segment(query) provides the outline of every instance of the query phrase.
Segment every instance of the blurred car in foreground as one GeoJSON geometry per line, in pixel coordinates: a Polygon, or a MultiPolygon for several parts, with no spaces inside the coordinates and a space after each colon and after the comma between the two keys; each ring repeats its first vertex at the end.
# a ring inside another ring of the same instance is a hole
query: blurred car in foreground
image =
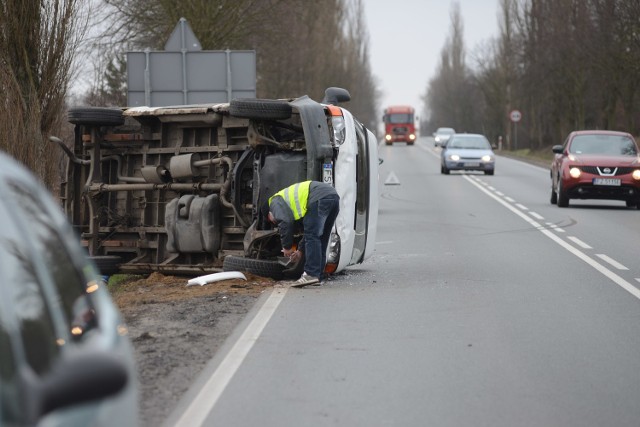
{"type": "Polygon", "coordinates": [[[550,202],[561,207],[568,207],[570,199],[604,199],[625,201],[627,206],[634,208],[640,204],[640,160],[638,156],[638,148],[634,139],[630,134],[623,132],[589,130],[587,131],[575,131],[569,134],[563,145],[558,145],[551,147],[555,155],[550,169],[551,183],[551,195],[550,202]]]}
{"type": "Polygon", "coordinates": [[[94,265],[87,261],[86,253],[62,212],[51,196],[26,169],[5,154],[0,152],[0,284],[0,426],[134,426],[138,424],[137,385],[132,347],[126,333],[126,328],[94,265]]]}
{"type": "Polygon", "coordinates": [[[495,170],[495,155],[488,140],[485,136],[478,134],[453,134],[444,147],[441,153],[441,174],[448,174],[452,171],[458,170],[469,171],[482,171],[487,175],[493,175],[495,170]]]}
{"type": "Polygon", "coordinates": [[[455,134],[455,130],[452,128],[448,128],[439,128],[433,133],[434,141],[434,146],[438,146],[443,147],[447,144],[447,142],[452,135],[455,134]]]}

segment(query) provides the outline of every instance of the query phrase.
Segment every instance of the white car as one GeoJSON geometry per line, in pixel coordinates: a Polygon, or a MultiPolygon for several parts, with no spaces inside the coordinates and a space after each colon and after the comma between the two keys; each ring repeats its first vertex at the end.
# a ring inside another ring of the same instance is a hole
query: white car
{"type": "Polygon", "coordinates": [[[66,151],[69,156],[69,174],[62,193],[66,211],[80,233],[94,260],[109,274],[116,271],[138,273],[157,271],[179,274],[200,274],[222,270],[240,270],[278,279],[299,277],[303,263],[285,267],[278,262],[281,246],[277,231],[270,228],[261,217],[259,208],[266,199],[280,189],[299,181],[314,180],[333,183],[341,198],[340,212],[328,250],[328,272],[340,271],[347,266],[363,262],[373,252],[378,215],[378,158],[376,137],[339,104],[350,99],[348,91],[329,87],[322,102],[317,102],[306,96],[283,100],[261,99],[238,99],[222,104],[130,108],[123,111],[103,108],[77,108],[70,111],[69,118],[77,127],[74,149],[66,151]]]}
{"type": "Polygon", "coordinates": [[[444,147],[447,143],[451,136],[457,132],[452,128],[443,127],[438,129],[433,133],[434,141],[434,146],[444,147]]]}

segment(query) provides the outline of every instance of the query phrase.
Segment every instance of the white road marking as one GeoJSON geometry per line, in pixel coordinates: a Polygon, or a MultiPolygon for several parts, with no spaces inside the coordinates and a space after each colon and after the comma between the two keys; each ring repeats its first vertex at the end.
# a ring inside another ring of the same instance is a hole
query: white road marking
{"type": "Polygon", "coordinates": [[[531,211],[528,213],[535,218],[539,220],[544,220],[544,217],[535,212],[531,211]]]}
{"type": "Polygon", "coordinates": [[[592,247],[586,243],[574,236],[568,236],[567,238],[572,241],[576,244],[584,249],[592,249],[592,247]]]}
{"type": "Polygon", "coordinates": [[[504,193],[500,192],[501,191],[496,191],[496,193],[497,195],[502,197],[503,195],[504,197],[504,193]]]}
{"type": "Polygon", "coordinates": [[[492,191],[496,191],[496,189],[492,186],[488,186],[488,188],[492,191]]]}
{"type": "Polygon", "coordinates": [[[628,270],[628,268],[623,265],[615,260],[604,254],[596,254],[596,256],[597,256],[603,260],[619,270],[628,270]]]}
{"type": "Polygon", "coordinates": [[[176,423],[174,427],[190,427],[201,426],[217,402],[234,375],[259,337],[264,328],[287,293],[288,287],[275,288],[240,337],[202,388],[194,398],[176,423]]]}
{"type": "Polygon", "coordinates": [[[379,241],[381,242],[376,242],[376,245],[380,245],[391,244],[394,242],[392,241],[379,241]]]}
{"type": "Polygon", "coordinates": [[[506,200],[511,203],[515,203],[515,200],[513,198],[509,197],[505,197],[505,201],[506,200]]]}
{"type": "Polygon", "coordinates": [[[586,263],[595,269],[616,284],[625,290],[633,296],[640,300],[640,290],[606,267],[587,255],[583,252],[575,248],[552,232],[541,226],[542,225],[520,211],[474,182],[469,180],[470,183],[524,220],[560,246],[586,263]]]}
{"type": "Polygon", "coordinates": [[[519,203],[516,203],[516,206],[520,209],[526,211],[529,209],[525,206],[519,203]]]}

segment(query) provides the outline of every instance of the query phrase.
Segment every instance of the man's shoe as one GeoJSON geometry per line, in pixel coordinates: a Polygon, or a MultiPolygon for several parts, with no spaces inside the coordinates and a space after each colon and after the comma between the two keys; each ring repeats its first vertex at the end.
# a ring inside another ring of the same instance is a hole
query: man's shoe
{"type": "Polygon", "coordinates": [[[291,285],[293,287],[303,287],[309,285],[313,285],[317,286],[320,285],[320,281],[318,278],[308,275],[305,271],[300,278],[291,285]]]}

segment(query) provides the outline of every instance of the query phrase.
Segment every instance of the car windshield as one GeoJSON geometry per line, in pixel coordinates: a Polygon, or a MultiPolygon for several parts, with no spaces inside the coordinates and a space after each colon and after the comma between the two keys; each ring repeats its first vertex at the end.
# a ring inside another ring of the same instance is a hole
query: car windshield
{"type": "Polygon", "coordinates": [[[637,155],[637,148],[635,142],[627,136],[609,135],[577,135],[571,142],[569,152],[575,154],[589,154],[618,155],[633,156],[637,155]]]}
{"type": "Polygon", "coordinates": [[[485,149],[487,150],[491,148],[489,142],[483,137],[472,137],[466,136],[464,137],[453,137],[447,145],[447,148],[466,149],[485,149]]]}
{"type": "Polygon", "coordinates": [[[387,119],[388,123],[412,123],[413,121],[413,115],[408,113],[404,114],[396,113],[392,114],[388,114],[387,119]]]}
{"type": "Polygon", "coordinates": [[[450,135],[455,133],[454,129],[448,128],[441,128],[436,131],[437,134],[442,135],[450,135]]]}

